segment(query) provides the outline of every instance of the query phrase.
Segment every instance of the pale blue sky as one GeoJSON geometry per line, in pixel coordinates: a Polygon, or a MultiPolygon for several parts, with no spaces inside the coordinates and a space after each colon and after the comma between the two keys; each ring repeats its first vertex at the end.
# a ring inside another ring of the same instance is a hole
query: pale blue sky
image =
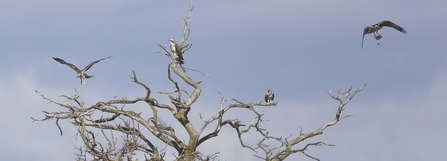
{"type": "MultiPolygon", "coordinates": [[[[301,125],[304,133],[315,130],[325,122],[333,119],[338,103],[326,95],[325,90],[346,90],[352,87],[357,88],[366,83],[367,87],[355,97],[343,113],[355,115],[327,129],[324,134],[308,141],[323,141],[336,147],[312,147],[306,152],[323,160],[365,161],[426,160],[444,160],[447,130],[443,127],[447,120],[447,102],[445,98],[447,87],[447,37],[445,33],[447,26],[447,1],[370,1],[297,1],[293,0],[275,1],[234,1],[197,1],[190,23],[191,35],[188,43],[195,44],[185,55],[185,66],[198,68],[207,73],[211,78],[190,72],[193,79],[202,82],[203,92],[190,114],[196,126],[200,126],[199,112],[208,117],[219,107],[220,97],[218,93],[247,102],[260,102],[268,88],[273,90],[279,103],[277,107],[259,107],[270,121],[264,125],[276,135],[288,136],[299,133],[301,125]],[[383,20],[390,20],[403,27],[409,32],[405,35],[390,28],[379,30],[382,35],[381,46],[377,45],[372,35],[365,35],[364,50],[360,48],[363,28],[383,20]]],[[[88,104],[109,100],[114,96],[131,98],[144,95],[144,90],[129,79],[132,69],[137,70],[138,77],[155,91],[173,91],[174,87],[167,79],[166,69],[169,59],[163,55],[157,54],[161,49],[155,45],[159,42],[167,45],[170,38],[178,41],[181,35],[183,22],[180,15],[187,15],[188,1],[179,2],[167,1],[112,1],[106,0],[84,1],[36,1],[26,0],[18,1],[2,0],[0,4],[0,76],[0,95],[1,103],[0,126],[2,133],[0,140],[0,160],[74,160],[75,129],[61,120],[65,135],[61,136],[54,122],[31,122],[30,117],[43,118],[42,110],[50,111],[59,110],[58,106],[46,104],[33,90],[38,90],[50,97],[62,102],[69,102],[57,96],[73,94],[73,89],[79,87],[79,81],[72,70],[54,61],[51,57],[59,57],[78,66],[83,66],[94,60],[109,56],[114,56],[98,64],[86,73],[96,76],[88,81],[80,94],[88,104]]],[[[199,151],[210,154],[220,150],[220,160],[258,160],[250,150],[241,148],[232,128],[225,127],[220,135],[199,147],[199,151]]],[[[166,96],[153,92],[153,97],[164,103],[170,102],[166,96]]],[[[243,116],[237,114],[249,111],[239,110],[229,114],[228,118],[243,116]]],[[[308,159],[299,153],[287,160],[308,159]]],[[[143,111],[147,109],[142,103],[133,107],[143,111]]],[[[174,126],[179,126],[176,121],[166,120],[174,126]]],[[[167,158],[172,158],[172,151],[168,151],[167,158]]]]}

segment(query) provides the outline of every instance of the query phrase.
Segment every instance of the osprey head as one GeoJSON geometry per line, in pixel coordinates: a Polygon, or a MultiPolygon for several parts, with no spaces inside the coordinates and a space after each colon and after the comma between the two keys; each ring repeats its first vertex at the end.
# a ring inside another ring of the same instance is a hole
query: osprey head
{"type": "Polygon", "coordinates": [[[174,43],[174,40],[173,39],[169,39],[170,42],[174,43]]]}

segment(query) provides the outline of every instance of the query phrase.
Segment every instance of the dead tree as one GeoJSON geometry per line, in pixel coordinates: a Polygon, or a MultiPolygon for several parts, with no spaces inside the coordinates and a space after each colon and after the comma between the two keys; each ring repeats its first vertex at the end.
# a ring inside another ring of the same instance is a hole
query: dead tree
{"type": "MultiPolygon", "coordinates": [[[[267,130],[261,127],[263,114],[256,111],[256,107],[263,106],[276,106],[277,102],[257,102],[245,103],[233,98],[225,98],[221,93],[221,103],[216,112],[210,117],[206,119],[200,116],[204,124],[195,127],[188,116],[191,109],[201,93],[200,81],[196,81],[188,76],[187,71],[199,72],[206,76],[204,72],[194,68],[189,68],[177,61],[174,56],[165,45],[157,44],[163,50],[159,53],[167,55],[170,61],[167,68],[168,78],[175,88],[172,92],[158,92],[168,96],[171,102],[166,104],[161,103],[153,97],[151,89],[144,83],[137,79],[137,73],[133,69],[131,78],[134,83],[145,89],[145,96],[132,99],[123,98],[100,101],[91,105],[86,105],[79,94],[83,86],[76,90],[72,96],[62,95],[60,96],[72,102],[68,104],[58,102],[35,90],[43,99],[63,108],[59,111],[49,112],[43,111],[45,117],[41,119],[31,119],[35,121],[43,121],[54,120],[62,136],[63,132],[59,124],[59,120],[66,120],[77,128],[77,136],[85,145],[77,147],[77,160],[89,160],[88,158],[95,160],[117,161],[126,160],[134,160],[136,153],[144,154],[144,160],[157,161],[163,161],[167,150],[172,150],[176,152],[176,160],[182,161],[203,160],[215,160],[218,153],[205,155],[197,151],[198,147],[206,141],[217,137],[224,125],[231,126],[236,130],[241,146],[256,151],[262,149],[265,153],[265,157],[254,155],[265,160],[283,160],[292,154],[300,152],[309,157],[314,158],[304,152],[310,146],[329,145],[322,142],[310,143],[301,148],[295,148],[296,145],[306,139],[322,134],[323,130],[330,126],[334,125],[340,120],[348,116],[341,117],[341,112],[345,106],[355,94],[362,90],[364,86],[354,91],[349,90],[344,93],[335,96],[328,92],[331,97],[340,102],[335,119],[325,124],[313,133],[301,134],[295,138],[272,137],[267,130]],[[245,109],[248,113],[252,112],[255,116],[252,121],[246,126],[236,118],[230,119],[224,119],[225,114],[231,109],[245,109]],[[246,145],[241,137],[252,129],[264,137],[255,145],[246,145]],[[140,112],[129,110],[128,106],[135,104],[143,101],[151,110],[151,117],[143,118],[140,112]],[[168,125],[163,120],[176,119],[187,133],[189,138],[185,141],[175,132],[180,130],[168,125]],[[263,142],[270,139],[281,142],[281,146],[270,148],[263,142]],[[158,116],[159,110],[165,110],[172,114],[172,118],[162,118],[158,116]],[[154,141],[160,141],[164,143],[166,147],[156,147],[154,141]],[[194,89],[189,91],[182,88],[183,83],[194,89]],[[212,132],[205,133],[206,128],[213,128],[212,132]],[[151,136],[145,135],[148,130],[151,136]],[[157,138],[154,140],[148,138],[157,138]]],[[[191,0],[188,13],[183,19],[184,25],[179,46],[183,54],[191,48],[193,44],[185,44],[190,34],[188,26],[194,6],[191,0]]]]}
{"type": "MultiPolygon", "coordinates": [[[[337,95],[333,95],[331,91],[327,92],[330,97],[339,102],[338,108],[335,113],[335,118],[331,121],[325,123],[318,129],[314,131],[307,133],[302,133],[302,129],[300,129],[300,133],[297,137],[293,138],[290,136],[285,138],[281,137],[271,136],[268,130],[261,127],[262,118],[264,114],[257,112],[253,105],[247,105],[250,109],[256,116],[251,123],[247,127],[243,128],[240,126],[231,124],[228,120],[226,121],[232,125],[231,126],[235,128],[242,147],[249,149],[255,152],[259,150],[264,151],[264,156],[254,155],[256,157],[266,161],[280,161],[284,160],[292,154],[297,153],[301,153],[310,158],[315,160],[319,160],[319,159],[310,155],[305,152],[310,146],[334,146],[320,141],[306,144],[299,148],[296,146],[300,143],[307,139],[323,134],[323,131],[328,127],[334,125],[343,119],[352,116],[350,115],[342,116],[341,114],[345,107],[355,95],[363,89],[366,85],[366,84],[361,87],[352,91],[352,88],[341,94],[339,90],[337,95]],[[249,145],[245,144],[241,136],[251,131],[253,130],[263,137],[261,138],[258,143],[254,145],[249,145]],[[272,146],[264,142],[267,140],[273,140],[279,143],[279,146],[272,146]]],[[[236,106],[245,106],[239,100],[233,99],[226,99],[222,98],[221,107],[223,103],[229,101],[233,101],[237,104],[230,105],[226,107],[229,108],[236,106]]]]}

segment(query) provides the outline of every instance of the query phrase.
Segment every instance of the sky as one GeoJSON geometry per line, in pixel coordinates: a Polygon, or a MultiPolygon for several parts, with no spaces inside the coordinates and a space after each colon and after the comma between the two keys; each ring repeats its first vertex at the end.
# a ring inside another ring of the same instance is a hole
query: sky
{"type": "MultiPolygon", "coordinates": [[[[353,115],[326,129],[322,135],[309,139],[305,143],[321,141],[337,146],[310,147],[307,153],[322,160],[368,161],[423,160],[445,160],[445,154],[447,111],[446,91],[447,87],[447,37],[445,33],[447,12],[447,1],[362,0],[358,1],[298,1],[292,0],[270,1],[230,1],[196,1],[190,22],[191,35],[187,42],[194,45],[185,55],[185,66],[199,69],[212,77],[208,78],[198,73],[188,72],[190,77],[197,81],[202,81],[202,92],[199,99],[193,106],[189,117],[197,128],[201,126],[200,114],[207,119],[219,108],[220,92],[226,97],[246,102],[260,102],[267,89],[273,89],[278,106],[272,107],[255,107],[266,114],[263,126],[277,136],[298,136],[301,127],[304,133],[313,131],[334,118],[338,103],[326,94],[327,90],[342,91],[368,84],[345,108],[343,115],[353,115]],[[407,30],[407,35],[385,26],[379,32],[383,37],[378,46],[372,35],[365,35],[363,51],[361,45],[363,28],[384,20],[391,20],[407,30]]],[[[79,88],[79,81],[72,70],[54,61],[51,57],[58,57],[79,66],[84,66],[94,60],[109,56],[114,56],[97,64],[86,73],[94,75],[80,91],[80,95],[87,105],[113,98],[132,98],[144,96],[144,89],[133,83],[129,76],[134,68],[140,80],[145,83],[154,91],[152,96],[162,103],[169,104],[168,96],[156,93],[174,91],[175,87],[168,81],[166,68],[170,58],[156,52],[163,51],[156,44],[168,45],[168,39],[180,40],[183,27],[182,15],[187,15],[189,1],[117,1],[113,0],[77,1],[23,0],[19,1],[3,0],[0,6],[0,99],[2,103],[0,117],[0,155],[3,160],[74,160],[74,148],[80,144],[75,135],[77,130],[65,121],[59,121],[65,134],[61,136],[53,120],[46,122],[32,122],[31,118],[44,118],[42,111],[57,111],[61,108],[44,100],[33,91],[38,90],[48,97],[63,103],[71,103],[58,95],[72,95],[75,88],[79,88]]],[[[241,147],[232,128],[224,127],[218,137],[203,144],[197,149],[205,154],[219,153],[219,160],[258,160],[253,154],[263,155],[262,150],[257,153],[241,147]]],[[[237,109],[227,114],[227,119],[251,120],[250,110],[237,109]]],[[[294,154],[286,160],[312,160],[300,154],[294,154]]],[[[180,124],[165,113],[165,122],[175,127],[180,124]]],[[[142,111],[150,112],[143,103],[127,107],[142,111]]],[[[256,143],[256,133],[252,132],[245,137],[249,143],[256,143]]],[[[172,149],[168,149],[166,160],[173,160],[172,149]]],[[[182,87],[187,90],[193,89],[182,83],[182,87]]]]}

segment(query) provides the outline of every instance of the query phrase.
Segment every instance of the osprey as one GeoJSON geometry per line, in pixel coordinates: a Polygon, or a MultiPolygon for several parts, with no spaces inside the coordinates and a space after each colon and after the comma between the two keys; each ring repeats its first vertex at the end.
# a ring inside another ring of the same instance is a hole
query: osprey
{"type": "Polygon", "coordinates": [[[173,55],[174,55],[174,59],[178,61],[180,64],[184,64],[184,60],[182,55],[183,53],[182,54],[182,49],[175,43],[173,39],[171,39],[169,40],[170,44],[170,48],[173,55]]]}
{"type": "Polygon", "coordinates": [[[274,96],[274,92],[273,94],[272,90],[268,89],[268,90],[264,97],[266,103],[267,102],[268,103],[273,102],[274,96]]]}
{"type": "Polygon", "coordinates": [[[362,50],[363,48],[363,43],[364,37],[366,34],[370,34],[373,33],[375,38],[378,42],[378,46],[380,44],[380,40],[382,37],[378,32],[382,27],[386,26],[391,27],[405,34],[408,32],[403,28],[388,20],[385,20],[371,26],[368,26],[364,28],[364,30],[362,40],[362,50]]]}
{"type": "Polygon", "coordinates": [[[234,124],[236,127],[245,126],[247,125],[242,124],[241,121],[237,120],[237,122],[236,120],[234,124]]]}
{"type": "Polygon", "coordinates": [[[83,79],[87,79],[93,77],[93,75],[87,75],[85,72],[90,69],[93,65],[99,62],[108,58],[109,58],[113,57],[111,56],[104,58],[94,61],[89,64],[83,69],[81,70],[74,65],[70,63],[65,62],[64,60],[56,57],[53,57],[53,59],[60,63],[68,66],[74,70],[76,72],[77,78],[80,78],[81,80],[81,85],[83,81],[83,79]]]}

